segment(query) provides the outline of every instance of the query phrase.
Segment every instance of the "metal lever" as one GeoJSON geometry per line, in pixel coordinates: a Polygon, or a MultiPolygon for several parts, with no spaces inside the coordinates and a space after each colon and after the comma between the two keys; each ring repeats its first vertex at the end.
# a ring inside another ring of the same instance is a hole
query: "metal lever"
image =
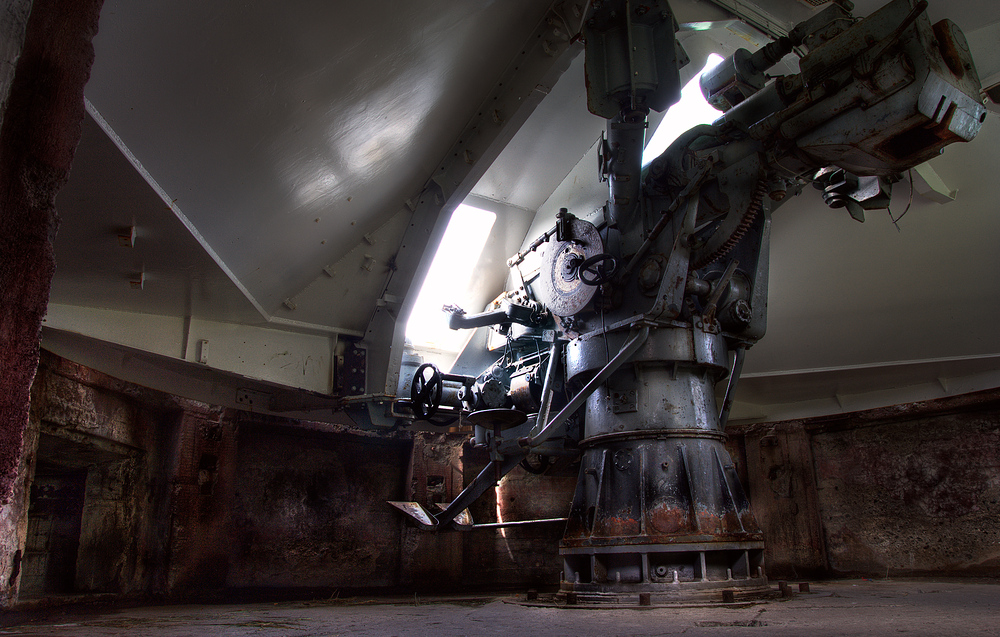
{"type": "MultiPolygon", "coordinates": [[[[410,516],[420,528],[427,530],[437,530],[461,517],[462,513],[489,488],[495,485],[499,479],[496,474],[501,477],[509,472],[520,463],[523,456],[515,455],[506,457],[500,464],[492,460],[480,473],[448,506],[445,510],[435,515],[427,511],[423,506],[416,502],[403,502],[389,501],[392,505],[410,516]]],[[[460,526],[469,526],[464,523],[460,526]]]]}
{"type": "Polygon", "coordinates": [[[902,34],[928,7],[928,2],[924,0],[919,0],[899,25],[889,34],[872,47],[858,55],[855,59],[854,71],[860,77],[868,77],[874,72],[874,63],[900,38],[902,34]]]}
{"type": "Polygon", "coordinates": [[[742,371],[746,350],[746,346],[741,346],[736,349],[736,354],[726,391],[720,415],[720,429],[724,430],[726,426],[734,399],[737,384],[742,371]]]}
{"type": "Polygon", "coordinates": [[[476,328],[485,326],[515,323],[527,326],[536,326],[541,322],[537,312],[528,307],[515,304],[507,304],[505,308],[471,315],[467,315],[463,312],[453,311],[449,320],[449,327],[454,330],[476,328]]]}
{"type": "Polygon", "coordinates": [[[703,314],[705,323],[710,324],[714,321],[717,305],[723,293],[728,287],[731,280],[739,264],[739,260],[732,260],[728,266],[723,275],[711,293],[708,300],[705,310],[703,314]]]}
{"type": "Polygon", "coordinates": [[[632,356],[647,339],[650,333],[650,327],[644,326],[624,345],[619,353],[593,378],[582,389],[550,422],[546,423],[540,420],[536,424],[537,431],[518,441],[522,447],[529,449],[545,442],[552,434],[562,424],[583,405],[584,401],[622,365],[632,356]]]}

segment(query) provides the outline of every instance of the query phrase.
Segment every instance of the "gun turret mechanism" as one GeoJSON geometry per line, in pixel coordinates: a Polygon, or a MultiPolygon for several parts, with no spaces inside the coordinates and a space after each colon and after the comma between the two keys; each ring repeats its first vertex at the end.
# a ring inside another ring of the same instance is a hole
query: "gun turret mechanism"
{"type": "Polygon", "coordinates": [[[583,600],[625,601],[636,596],[717,595],[720,589],[753,591],[765,587],[764,538],[724,444],[724,428],[746,351],[765,334],[771,213],[810,182],[822,190],[824,202],[863,221],[863,211],[887,206],[893,183],[908,169],[938,154],[949,143],[973,140],[985,118],[977,74],[962,33],[948,20],[931,25],[924,0],[894,0],[861,21],[835,3],[792,30],[789,35],[753,53],[741,49],[700,80],[707,99],[723,112],[714,124],[691,128],[643,171],[640,160],[648,110],[668,108],[679,96],[678,68],[688,59],[673,37],[677,27],[666,1],[637,3],[621,0],[594,2],[583,31],[587,45],[588,105],[609,121],[601,152],[601,175],[609,184],[608,202],[594,223],[563,210],[553,228],[508,262],[519,284],[492,310],[476,316],[454,315],[452,327],[492,326],[504,339],[502,358],[473,384],[479,394],[468,418],[476,426],[475,443],[490,450],[491,464],[442,514],[421,513],[424,528],[449,527],[470,502],[529,455],[580,457],[579,478],[560,550],[565,563],[561,591],[583,600]],[[793,50],[800,54],[798,74],[769,78],[770,68],[793,50]],[[715,386],[724,383],[726,396],[718,405],[715,386]]]}

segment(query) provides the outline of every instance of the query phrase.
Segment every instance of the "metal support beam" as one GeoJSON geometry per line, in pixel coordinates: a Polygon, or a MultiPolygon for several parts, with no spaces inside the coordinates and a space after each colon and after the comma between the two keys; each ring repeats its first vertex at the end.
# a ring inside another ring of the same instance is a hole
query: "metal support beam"
{"type": "Polygon", "coordinates": [[[406,203],[413,211],[411,222],[404,235],[381,298],[395,297],[405,299],[398,312],[391,312],[388,306],[376,306],[363,339],[369,350],[368,393],[396,394],[406,322],[415,302],[416,286],[424,279],[452,212],[464,199],[528,117],[583,48],[581,44],[570,41],[573,35],[566,32],[566,24],[579,24],[580,17],[559,15],[557,8],[571,11],[575,5],[582,16],[585,2],[581,0],[575,3],[554,2],[546,16],[529,37],[523,48],[511,62],[458,140],[446,154],[421,192],[406,203]]]}

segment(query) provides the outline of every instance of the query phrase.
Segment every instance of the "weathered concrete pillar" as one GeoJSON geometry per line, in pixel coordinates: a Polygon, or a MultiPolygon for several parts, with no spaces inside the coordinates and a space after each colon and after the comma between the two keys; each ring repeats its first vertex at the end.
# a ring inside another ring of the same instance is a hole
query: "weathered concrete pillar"
{"type": "Polygon", "coordinates": [[[66,181],[80,136],[84,109],[83,92],[94,57],[92,39],[97,31],[101,0],[8,0],[0,11],[0,137],[0,509],[0,582],[0,607],[8,604],[15,596],[17,578],[13,576],[20,540],[14,526],[27,505],[24,479],[16,493],[29,409],[29,390],[37,368],[41,321],[46,310],[54,265],[52,241],[59,221],[54,204],[56,194],[66,181]]]}

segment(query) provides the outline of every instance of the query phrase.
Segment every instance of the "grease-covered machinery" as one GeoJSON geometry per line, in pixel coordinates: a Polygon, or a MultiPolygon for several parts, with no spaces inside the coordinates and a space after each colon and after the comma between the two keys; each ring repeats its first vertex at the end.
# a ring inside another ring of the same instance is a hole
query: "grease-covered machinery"
{"type": "Polygon", "coordinates": [[[844,207],[860,222],[866,209],[886,208],[892,183],[910,168],[938,154],[947,143],[972,140],[985,118],[978,78],[962,32],[948,20],[931,25],[924,1],[895,0],[861,21],[835,3],[754,54],[741,49],[701,79],[703,94],[722,113],[717,122],[688,130],[645,170],[640,167],[648,111],[667,108],[679,98],[678,68],[688,60],[674,37],[677,27],[667,2],[593,1],[584,29],[590,110],[610,120],[600,156],[601,177],[609,183],[609,201],[591,223],[563,209],[553,228],[509,260],[514,284],[484,314],[468,315],[454,307],[450,325],[455,329],[491,326],[500,359],[478,377],[448,376],[425,364],[414,377],[412,399],[416,415],[434,420],[446,382],[456,386],[451,403],[475,429],[475,443],[490,450],[491,465],[443,512],[431,513],[415,503],[396,503],[429,529],[467,526],[466,507],[519,463],[536,470],[551,457],[580,457],[580,473],[560,551],[565,563],[561,593],[592,600],[628,600],[643,592],[655,597],[764,587],[763,538],[723,442],[725,423],[745,353],[765,333],[770,214],[783,201],[812,183],[831,207],[844,207]],[[798,74],[769,78],[767,71],[792,51],[800,54],[798,74]],[[724,400],[717,404],[715,387],[728,379],[724,400]]]}

